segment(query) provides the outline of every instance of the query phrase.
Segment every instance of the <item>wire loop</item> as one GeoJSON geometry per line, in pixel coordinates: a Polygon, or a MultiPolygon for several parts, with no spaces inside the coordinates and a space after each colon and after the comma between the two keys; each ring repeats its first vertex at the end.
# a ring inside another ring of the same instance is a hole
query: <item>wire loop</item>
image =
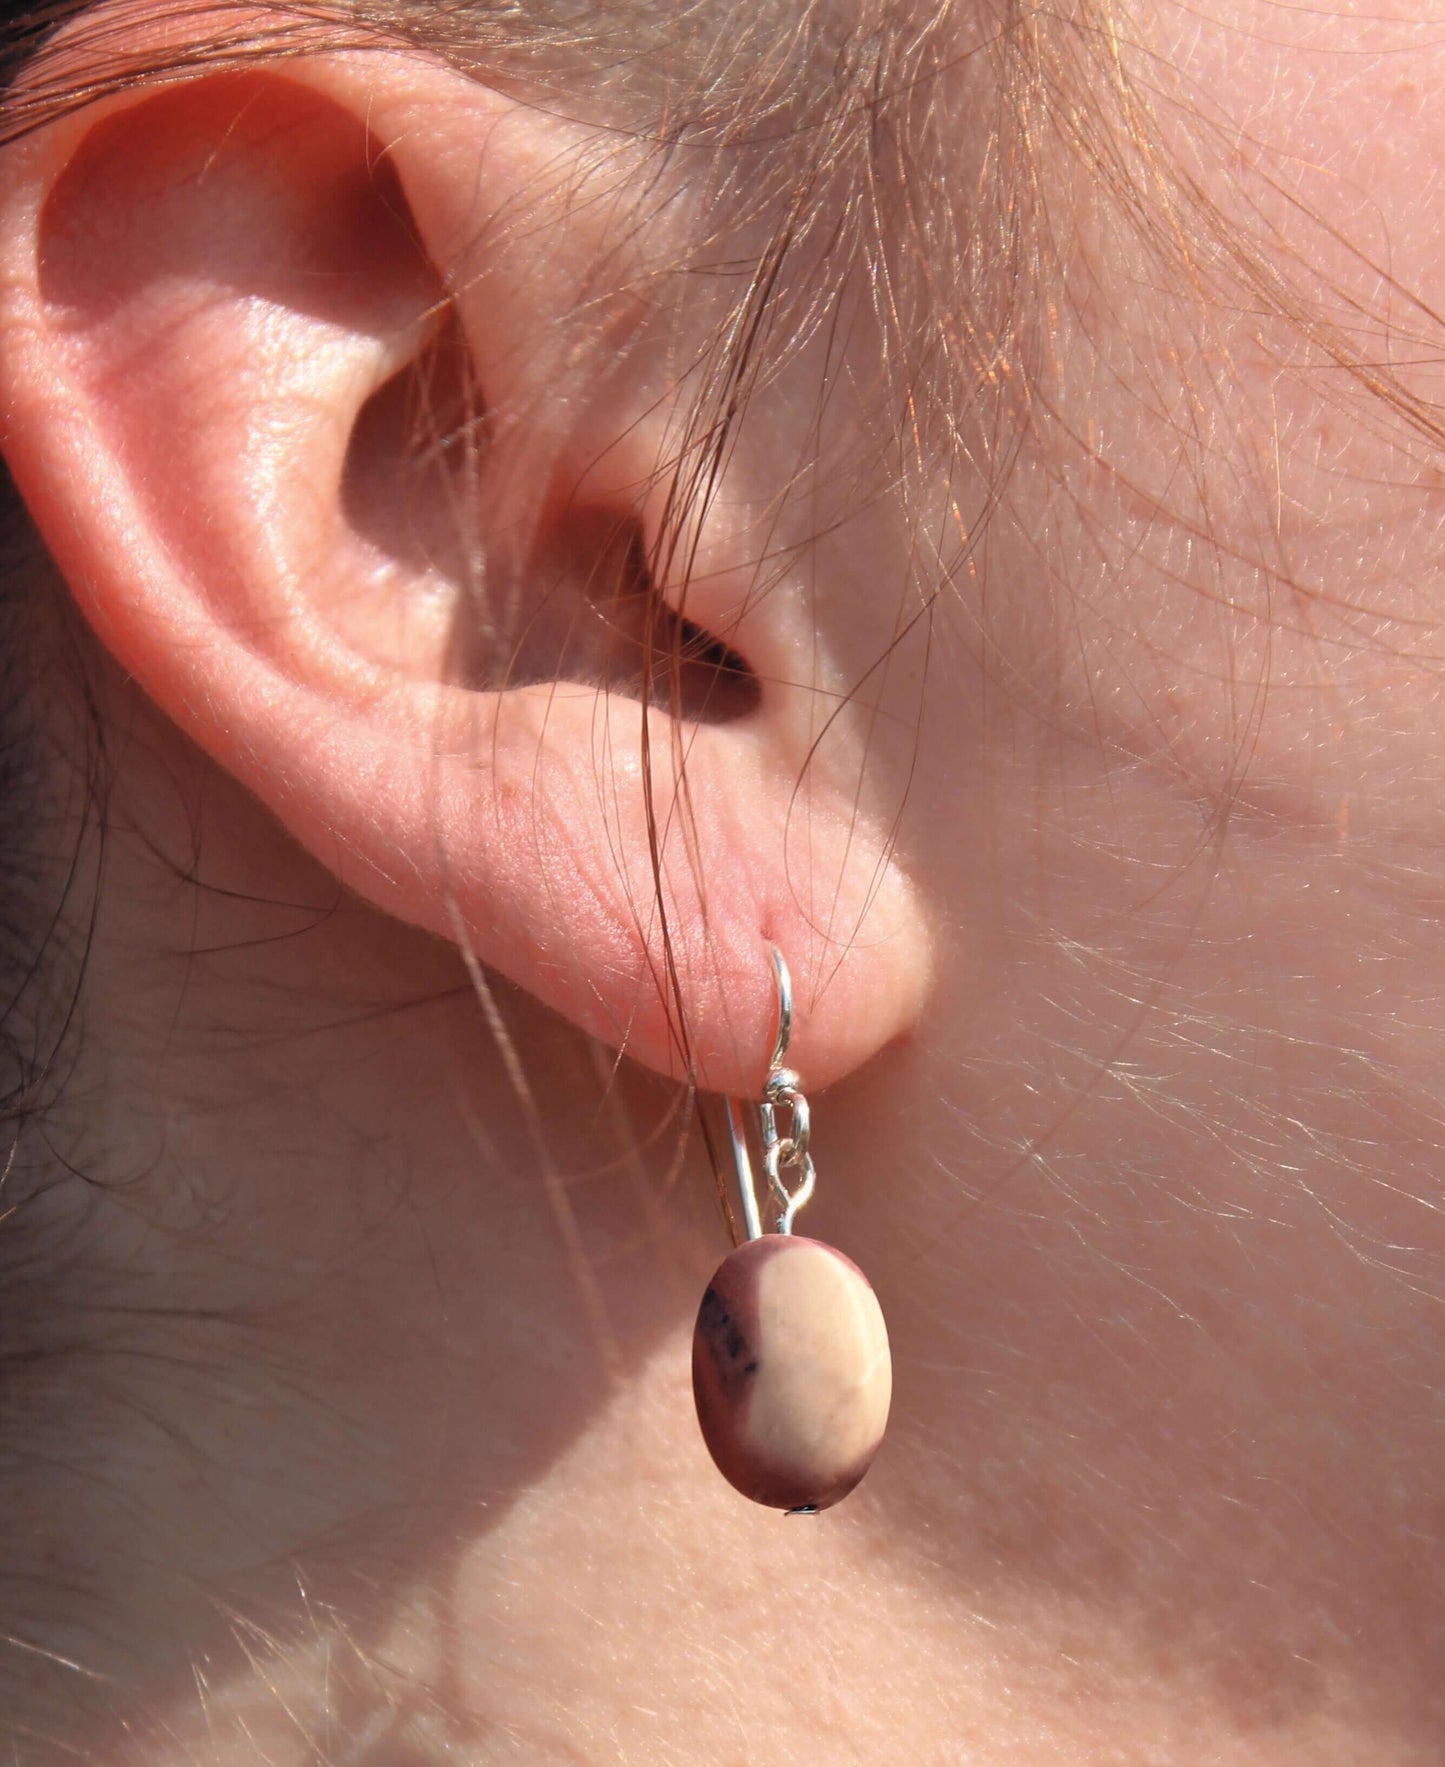
{"type": "MultiPolygon", "coordinates": [[[[765,1171],[776,1212],[776,1233],[791,1234],[795,1218],[812,1196],[817,1178],[810,1152],[810,1108],[797,1073],[783,1065],[791,1036],[793,1005],[791,975],[781,954],[775,947],[771,953],[778,993],[778,1026],[763,1095],[756,1108],[765,1171]],[[791,1186],[783,1177],[784,1170],[798,1174],[791,1186]],[[785,1112],[786,1134],[779,1129],[779,1111],[785,1112]]],[[[728,1119],[745,1227],[749,1240],[763,1236],[763,1229],[739,1101],[727,1099],[728,1119]]]]}

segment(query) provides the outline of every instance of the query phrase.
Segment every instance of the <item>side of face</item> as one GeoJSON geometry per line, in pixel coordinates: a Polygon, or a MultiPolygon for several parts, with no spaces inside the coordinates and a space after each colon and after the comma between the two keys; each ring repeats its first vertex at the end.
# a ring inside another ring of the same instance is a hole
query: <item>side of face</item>
{"type": "Polygon", "coordinates": [[[1428,24],[1215,11],[1118,18],[1113,52],[1148,115],[1064,106],[1033,146],[1043,266],[1005,348],[968,330],[1004,307],[1004,250],[981,265],[964,247],[1002,173],[996,58],[936,56],[928,107],[889,111],[857,140],[909,142],[870,257],[846,201],[781,258],[796,186],[749,136],[674,150],[402,49],[321,55],[127,94],[8,149],[0,199],[0,368],[6,459],[98,645],[108,727],[134,732],[86,1006],[115,1169],[143,1176],[97,1205],[96,1268],[122,1246],[131,1362],[88,1423],[105,1479],[17,1485],[47,1553],[113,1567],[105,1598],[132,1619],[103,1742],[117,1760],[300,1758],[331,1722],[360,1750],[685,1762],[725,1735],[749,1758],[997,1761],[1417,1762],[1437,1748],[1438,1582],[1431,1559],[1438,1351],[1439,1000],[1434,389],[1439,291],[1428,24]],[[702,1161],[677,1166],[677,1076],[749,1095],[771,1042],[773,942],[800,979],[797,1064],[818,1096],[819,1233],[864,1265],[886,1311],[898,1372],[890,1437],[866,1486],[816,1525],[760,1517],[716,1479],[693,1432],[687,1350],[698,1298],[722,1248],[702,1161]],[[698,656],[751,684],[742,700],[673,694],[698,656]],[[207,893],[156,864],[204,824],[207,893]],[[197,1638],[225,1664],[200,1697],[172,1690],[197,1638]],[[1088,117],[1107,116],[1137,157],[1088,156],[1088,117]],[[331,904],[302,938],[264,903],[331,904]],[[724,341],[775,327],[749,376],[724,341]]]}

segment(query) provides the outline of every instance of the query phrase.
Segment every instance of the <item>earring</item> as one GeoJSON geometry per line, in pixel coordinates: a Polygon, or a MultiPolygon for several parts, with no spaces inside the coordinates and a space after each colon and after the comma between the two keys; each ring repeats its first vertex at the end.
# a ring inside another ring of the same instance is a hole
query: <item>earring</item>
{"type": "Polygon", "coordinates": [[[776,1230],[763,1229],[740,1104],[729,1098],[726,1109],[747,1240],[719,1265],[703,1296],[693,1338],[693,1386],[700,1428],[716,1466],[736,1489],[758,1503],[794,1514],[816,1513],[845,1497],[865,1475],[884,1435],[891,1397],[891,1361],[884,1317],[873,1289],[856,1265],[832,1246],[793,1234],[793,1221],[815,1191],[808,1104],[797,1075],[784,1065],[793,1020],[791,979],[784,958],[773,950],[779,1005],[777,1035],[757,1119],[776,1230]],[[789,1134],[779,1133],[778,1111],[789,1111],[789,1134]],[[783,1172],[797,1173],[791,1188],[783,1172]]]}

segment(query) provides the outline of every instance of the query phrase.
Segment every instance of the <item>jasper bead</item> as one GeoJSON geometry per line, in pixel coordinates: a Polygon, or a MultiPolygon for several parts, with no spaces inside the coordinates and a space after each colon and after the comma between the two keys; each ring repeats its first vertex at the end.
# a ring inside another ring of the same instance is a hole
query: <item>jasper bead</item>
{"type": "Polygon", "coordinates": [[[870,1283],[850,1260],[831,1246],[801,1236],[770,1234],[743,1244],[720,1265],[704,1295],[693,1338],[693,1386],[702,1435],[718,1468],[742,1495],[779,1509],[826,1508],[849,1493],[865,1474],[884,1435],[891,1397],[891,1358],[882,1311],[870,1283]]]}

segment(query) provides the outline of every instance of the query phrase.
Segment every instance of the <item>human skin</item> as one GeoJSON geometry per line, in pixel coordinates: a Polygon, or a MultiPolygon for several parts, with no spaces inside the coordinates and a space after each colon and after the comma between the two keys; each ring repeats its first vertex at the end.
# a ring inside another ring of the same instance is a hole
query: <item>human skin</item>
{"type": "MultiPolygon", "coordinates": [[[[975,574],[963,572],[893,676],[867,751],[879,802],[903,804],[899,858],[931,935],[931,989],[906,1033],[812,1100],[820,1192],[803,1225],[863,1264],[886,1309],[896,1365],[891,1435],[860,1491],[816,1522],[752,1509],[713,1473],[692,1421],[687,1354],[698,1292],[727,1244],[701,1156],[674,1170],[680,1094],[498,984],[532,1110],[451,947],[346,893],[99,648],[89,655],[115,779],[77,1069],[48,1134],[103,1187],[52,1189],[42,1206],[66,1225],[52,1331],[78,1347],[25,1373],[21,1414],[45,1418],[45,1452],[2,1473],[28,1582],[14,1593],[11,1719],[21,1760],[249,1761],[682,1763],[1401,1767],[1440,1759],[1440,1151],[1445,957],[1440,928],[1438,465],[1397,413],[1321,366],[1290,328],[1158,286],[1158,266],[1061,160],[1057,204],[1075,243],[1056,317],[1057,364],[975,574]]],[[[1445,76],[1430,24],[1223,5],[1124,21],[1178,78],[1192,111],[1160,104],[1163,136],[1235,225],[1257,231],[1262,179],[1284,179],[1335,232],[1279,203],[1273,260],[1392,317],[1347,314],[1358,359],[1402,361],[1406,387],[1430,397],[1445,297],[1431,94],[1445,76]]],[[[894,621],[876,586],[899,581],[899,512],[880,501],[825,532],[811,557],[818,647],[841,679],[863,678],[894,621]]]]}

